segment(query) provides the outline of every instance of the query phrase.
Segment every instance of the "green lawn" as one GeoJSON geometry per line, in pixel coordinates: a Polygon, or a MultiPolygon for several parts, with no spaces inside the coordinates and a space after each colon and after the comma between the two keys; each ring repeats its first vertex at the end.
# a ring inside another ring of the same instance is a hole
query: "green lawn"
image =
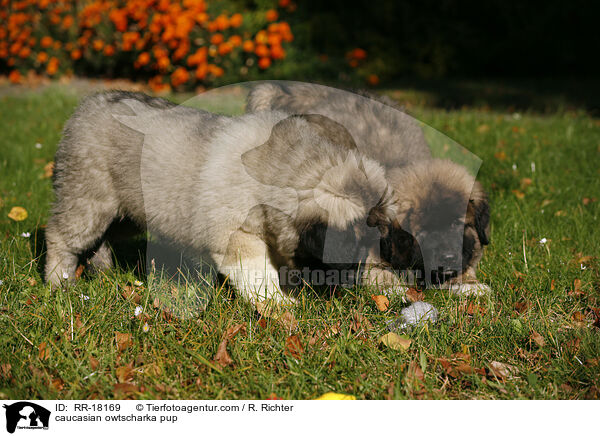
{"type": "Polygon", "coordinates": [[[387,349],[377,344],[389,321],[403,308],[399,301],[392,301],[388,312],[379,312],[371,298],[374,289],[350,289],[331,299],[308,295],[291,311],[300,324],[292,333],[273,317],[262,321],[255,308],[220,290],[198,318],[181,321],[154,307],[153,300],[135,267],[124,267],[54,292],[43,282],[41,272],[43,228],[53,196],[50,179],[44,177],[44,165],[51,161],[64,123],[76,105],[78,97],[52,87],[49,91],[14,93],[0,99],[0,321],[3,331],[0,341],[0,398],[124,398],[215,399],[267,398],[272,393],[286,399],[311,399],[331,391],[353,395],[360,399],[469,398],[494,399],[524,398],[555,399],[600,397],[600,312],[599,248],[600,172],[600,121],[583,112],[563,111],[548,114],[495,112],[487,107],[446,111],[421,105],[410,106],[412,114],[464,145],[484,161],[478,177],[490,193],[492,204],[492,239],[480,267],[480,278],[493,288],[491,296],[463,300],[438,290],[425,291],[425,299],[440,309],[439,322],[409,333],[412,342],[407,351],[387,349]],[[246,334],[240,333],[227,345],[233,364],[222,368],[211,362],[227,328],[246,322],[246,334]],[[14,206],[24,207],[30,216],[19,223],[7,217],[14,206]],[[121,294],[131,284],[141,299],[136,303],[121,294]],[[143,306],[142,316],[133,314],[137,305],[143,306]]]}

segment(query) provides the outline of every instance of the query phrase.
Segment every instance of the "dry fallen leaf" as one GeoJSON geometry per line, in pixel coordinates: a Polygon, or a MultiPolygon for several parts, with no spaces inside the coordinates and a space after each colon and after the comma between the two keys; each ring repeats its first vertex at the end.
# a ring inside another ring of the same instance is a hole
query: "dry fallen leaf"
{"type": "Polygon", "coordinates": [[[292,335],[286,338],[285,350],[285,354],[289,355],[296,359],[300,359],[300,358],[304,351],[303,347],[299,338],[297,335],[292,335]]]}
{"type": "Polygon", "coordinates": [[[390,348],[394,350],[407,350],[410,346],[413,341],[405,336],[401,336],[393,332],[390,332],[380,337],[379,342],[386,346],[386,347],[390,348]]]}
{"type": "Polygon", "coordinates": [[[542,335],[541,335],[535,331],[533,331],[531,335],[531,338],[539,347],[543,347],[545,345],[545,341],[542,335]]]}
{"type": "Polygon", "coordinates": [[[234,363],[227,350],[228,342],[236,336],[238,332],[246,333],[246,323],[242,323],[233,326],[227,329],[227,331],[223,334],[222,339],[219,345],[216,353],[213,359],[214,363],[222,367],[228,366],[234,363]]]}
{"type": "Polygon", "coordinates": [[[521,191],[517,189],[513,189],[515,190],[512,190],[513,194],[519,199],[523,199],[525,196],[525,194],[521,191]]]}
{"type": "Polygon", "coordinates": [[[118,380],[121,383],[130,382],[133,378],[133,363],[129,363],[129,364],[116,368],[115,372],[118,380]]]}
{"type": "Polygon", "coordinates": [[[268,319],[272,319],[276,321],[285,328],[289,332],[293,331],[298,327],[298,323],[293,314],[288,311],[283,310],[283,308],[270,300],[263,301],[255,302],[255,306],[260,315],[268,319]]]}
{"type": "Polygon", "coordinates": [[[406,298],[412,303],[420,301],[424,301],[424,294],[422,291],[415,288],[409,288],[406,293],[406,298]]]}
{"type": "Polygon", "coordinates": [[[48,351],[46,342],[43,342],[39,344],[38,349],[39,353],[39,357],[41,360],[45,360],[49,358],[49,349],[48,351]]]}
{"type": "Polygon", "coordinates": [[[27,211],[23,208],[22,207],[14,206],[10,211],[8,215],[9,218],[15,221],[21,221],[25,220],[28,216],[28,215],[27,211]]]}
{"type": "Polygon", "coordinates": [[[115,338],[117,345],[119,351],[122,351],[126,349],[132,345],[133,343],[132,339],[132,335],[128,333],[115,332],[115,338]]]}
{"type": "Polygon", "coordinates": [[[27,281],[30,286],[36,286],[37,284],[37,280],[36,282],[35,278],[30,277],[26,279],[28,280],[27,281]]]}
{"type": "Polygon", "coordinates": [[[489,131],[490,129],[489,125],[485,124],[482,124],[477,127],[477,132],[480,133],[485,133],[489,131]]]}
{"type": "Polygon", "coordinates": [[[75,274],[75,278],[77,278],[77,279],[81,277],[85,269],[85,266],[83,265],[79,265],[76,270],[75,274]]]}
{"type": "Polygon", "coordinates": [[[371,298],[375,303],[379,311],[386,311],[388,308],[390,304],[389,299],[384,295],[371,295],[371,298]]]}
{"type": "Polygon", "coordinates": [[[99,362],[95,357],[91,356],[89,358],[90,366],[92,370],[92,371],[96,371],[99,365],[99,362]]]}
{"type": "Polygon", "coordinates": [[[139,390],[138,386],[135,385],[130,383],[118,383],[113,386],[113,392],[115,396],[119,397],[126,396],[133,393],[138,392],[139,390]]]}
{"type": "Polygon", "coordinates": [[[51,383],[51,386],[55,389],[59,391],[62,391],[64,388],[64,381],[60,378],[54,378],[51,383]]]}
{"type": "Polygon", "coordinates": [[[50,178],[53,176],[54,166],[55,168],[55,163],[51,161],[52,162],[48,162],[44,167],[44,178],[50,178]]]}
{"type": "Polygon", "coordinates": [[[502,381],[514,377],[518,372],[517,368],[511,365],[495,361],[492,361],[489,365],[489,370],[491,375],[497,378],[502,381]]]}
{"type": "Polygon", "coordinates": [[[521,179],[520,184],[521,189],[524,190],[530,186],[533,182],[531,178],[526,177],[526,178],[521,179]]]}
{"type": "Polygon", "coordinates": [[[529,310],[531,306],[531,305],[528,301],[525,301],[521,302],[516,302],[514,305],[515,311],[519,313],[523,313],[529,310]]]}
{"type": "Polygon", "coordinates": [[[587,324],[585,315],[581,312],[577,312],[573,313],[572,318],[575,324],[576,325],[580,327],[585,327],[587,324]]]}
{"type": "Polygon", "coordinates": [[[133,301],[133,303],[137,304],[141,302],[141,297],[131,286],[127,285],[125,286],[124,286],[122,291],[121,294],[125,299],[133,301]]]}
{"type": "Polygon", "coordinates": [[[372,325],[370,321],[361,313],[355,310],[352,313],[352,318],[351,322],[350,327],[353,332],[358,334],[361,333],[365,333],[369,330],[372,329],[372,325]]]}

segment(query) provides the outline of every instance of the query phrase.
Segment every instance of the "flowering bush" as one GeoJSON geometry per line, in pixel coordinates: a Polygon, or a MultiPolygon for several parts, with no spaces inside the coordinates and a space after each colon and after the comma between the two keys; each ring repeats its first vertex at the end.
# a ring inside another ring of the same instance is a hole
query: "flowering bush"
{"type": "Polygon", "coordinates": [[[103,75],[113,77],[129,77],[148,80],[155,92],[173,87],[181,89],[231,78],[242,78],[254,70],[264,70],[286,57],[285,45],[294,39],[288,22],[279,20],[281,14],[296,9],[291,0],[280,0],[272,9],[229,13],[223,9],[223,2],[215,2],[215,9],[205,0],[91,0],[87,1],[67,0],[0,0],[0,73],[7,73],[12,82],[18,83],[26,72],[32,71],[54,77],[65,74],[103,75]]]}

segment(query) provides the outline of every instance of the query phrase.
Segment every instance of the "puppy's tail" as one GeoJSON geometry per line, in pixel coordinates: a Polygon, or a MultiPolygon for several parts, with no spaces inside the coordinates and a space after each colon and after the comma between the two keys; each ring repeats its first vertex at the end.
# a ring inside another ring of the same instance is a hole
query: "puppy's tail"
{"type": "Polygon", "coordinates": [[[248,96],[247,101],[246,112],[250,113],[274,109],[275,102],[284,94],[284,90],[280,86],[270,83],[266,83],[253,87],[248,96]]]}

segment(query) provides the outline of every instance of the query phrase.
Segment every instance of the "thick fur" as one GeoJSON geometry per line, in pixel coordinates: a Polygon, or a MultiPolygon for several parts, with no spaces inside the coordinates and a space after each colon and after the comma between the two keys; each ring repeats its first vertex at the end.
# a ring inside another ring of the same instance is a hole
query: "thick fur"
{"type": "Polygon", "coordinates": [[[67,124],[57,152],[54,186],[56,198],[47,227],[47,251],[46,280],[56,285],[74,277],[79,254],[92,249],[96,251],[91,261],[100,268],[110,267],[111,255],[105,239],[108,227],[115,221],[131,220],[154,235],[185,249],[227,277],[242,296],[252,300],[264,298],[284,299],[279,283],[279,268],[296,266],[308,257],[317,263],[327,261],[310,243],[324,226],[335,233],[350,234],[357,254],[348,258],[353,267],[362,252],[378,252],[379,238],[362,240],[368,217],[376,213],[380,219],[391,220],[397,213],[391,189],[380,164],[364,156],[347,139],[351,137],[342,126],[320,116],[290,116],[284,112],[266,111],[233,118],[171,104],[165,100],[134,93],[112,91],[85,98],[67,124]]]}
{"type": "MultiPolygon", "coordinates": [[[[334,120],[347,128],[362,154],[380,163],[386,169],[386,177],[394,193],[397,215],[391,221],[374,216],[372,220],[382,233],[381,259],[370,259],[371,263],[381,263],[400,270],[411,269],[421,270],[425,278],[449,288],[458,293],[479,293],[487,287],[476,281],[476,270],[483,253],[483,247],[489,243],[489,206],[487,196],[480,185],[465,168],[449,161],[432,158],[421,129],[411,117],[400,112],[387,101],[379,101],[371,96],[358,95],[318,85],[291,82],[261,83],[250,90],[247,103],[247,112],[279,110],[294,114],[316,113],[334,120]],[[432,269],[455,270],[454,274],[432,276],[432,269]]],[[[382,271],[376,270],[374,276],[381,280],[382,271]]]]}

